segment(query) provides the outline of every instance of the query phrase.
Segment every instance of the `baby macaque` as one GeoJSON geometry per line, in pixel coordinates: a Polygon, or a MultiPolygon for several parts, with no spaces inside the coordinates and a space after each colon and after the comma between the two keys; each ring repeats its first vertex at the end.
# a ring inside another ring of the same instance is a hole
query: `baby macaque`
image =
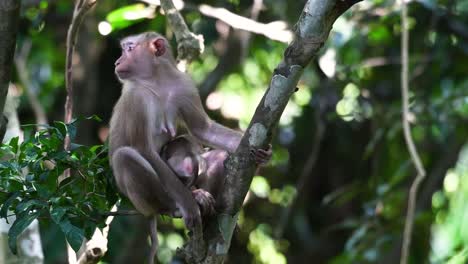
{"type": "Polygon", "coordinates": [[[204,165],[204,161],[201,155],[203,151],[202,145],[200,144],[193,138],[188,135],[182,135],[172,140],[163,147],[161,154],[162,158],[167,162],[169,166],[184,184],[186,187],[192,187],[197,179],[200,171],[204,165]]]}
{"type": "Polygon", "coordinates": [[[215,212],[215,201],[212,195],[206,190],[198,188],[196,182],[200,174],[204,176],[206,164],[205,159],[202,155],[203,151],[204,151],[202,145],[197,142],[194,138],[189,135],[182,135],[172,140],[163,147],[161,155],[168,165],[184,184],[186,186],[190,188],[195,199],[200,207],[202,215],[213,215],[215,212]]]}
{"type": "MultiPolygon", "coordinates": [[[[154,219],[152,223],[152,248],[149,263],[153,263],[157,245],[155,216],[160,213],[175,216],[181,216],[194,237],[193,241],[202,241],[193,245],[194,252],[203,252],[203,246],[200,205],[200,196],[214,192],[220,187],[212,184],[209,177],[195,178],[195,186],[187,187],[177,175],[181,176],[188,171],[197,174],[194,167],[179,165],[183,170],[174,170],[170,168],[178,162],[169,155],[166,160],[161,157],[162,147],[173,140],[177,135],[177,124],[181,123],[187,128],[191,135],[204,145],[214,148],[215,154],[203,153],[206,162],[207,172],[213,171],[217,182],[221,182],[224,170],[223,162],[229,152],[234,152],[239,144],[242,134],[212,121],[203,109],[199,95],[191,78],[184,73],[178,70],[168,42],[163,36],[154,32],[149,32],[125,38],[121,41],[122,55],[115,63],[115,73],[123,85],[122,94],[115,106],[110,123],[109,140],[109,150],[110,160],[117,186],[122,193],[126,195],[139,212],[154,219]]],[[[263,160],[271,156],[271,149],[267,150],[253,150],[254,156],[263,160]]],[[[178,146],[172,153],[177,153],[178,146]]],[[[201,260],[204,255],[198,256],[201,260]]]]}
{"type": "MultiPolygon", "coordinates": [[[[187,187],[192,187],[194,196],[201,208],[203,215],[210,215],[216,213],[214,197],[218,197],[221,186],[224,182],[224,166],[222,162],[227,158],[227,152],[222,150],[212,150],[208,151],[194,138],[189,135],[182,135],[172,140],[164,146],[161,155],[175,173],[187,187]]],[[[264,164],[268,162],[271,156],[271,146],[266,150],[261,149],[250,152],[257,164],[264,164]]],[[[222,206],[220,199],[216,199],[218,206],[222,206]]]]}

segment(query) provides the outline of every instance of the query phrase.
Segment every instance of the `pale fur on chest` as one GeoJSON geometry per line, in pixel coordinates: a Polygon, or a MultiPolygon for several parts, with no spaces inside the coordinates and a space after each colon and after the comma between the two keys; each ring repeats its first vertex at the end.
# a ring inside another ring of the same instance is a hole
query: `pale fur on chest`
{"type": "Polygon", "coordinates": [[[147,88],[141,87],[132,87],[129,89],[124,89],[121,97],[115,107],[110,126],[110,143],[111,149],[115,149],[121,146],[130,146],[138,148],[154,147],[157,151],[172,138],[176,136],[179,116],[175,107],[171,102],[172,96],[165,96],[167,100],[162,100],[162,96],[147,88]],[[142,142],[148,142],[153,146],[143,145],[138,145],[142,142]],[[146,137],[146,141],[141,139],[146,137]]]}

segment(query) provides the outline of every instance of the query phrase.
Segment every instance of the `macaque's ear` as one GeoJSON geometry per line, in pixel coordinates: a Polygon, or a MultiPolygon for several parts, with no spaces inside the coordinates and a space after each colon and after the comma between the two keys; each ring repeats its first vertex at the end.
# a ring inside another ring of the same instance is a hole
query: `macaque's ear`
{"type": "Polygon", "coordinates": [[[160,38],[156,38],[152,40],[151,41],[150,45],[153,52],[156,56],[161,56],[166,52],[166,48],[164,39],[160,38]]]}

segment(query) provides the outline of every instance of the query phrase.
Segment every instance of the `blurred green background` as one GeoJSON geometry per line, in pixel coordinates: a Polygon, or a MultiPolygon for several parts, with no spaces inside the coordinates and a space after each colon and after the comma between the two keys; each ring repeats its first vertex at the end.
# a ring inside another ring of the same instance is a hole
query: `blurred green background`
{"type": "MultiPolygon", "coordinates": [[[[254,178],[234,235],[228,263],[396,263],[399,255],[409,185],[416,174],[404,141],[401,122],[400,70],[400,5],[397,1],[369,0],[357,4],[337,20],[321,53],[306,69],[295,93],[283,114],[273,140],[274,155],[271,163],[260,170],[254,178]]],[[[408,2],[410,26],[410,98],[412,133],[428,174],[419,191],[410,263],[468,263],[468,111],[468,0],[419,0],[408,2]]],[[[205,38],[205,51],[199,59],[189,65],[188,71],[197,84],[209,115],[220,123],[239,129],[246,128],[287,45],[284,41],[273,40],[265,36],[236,29],[199,11],[199,5],[206,4],[266,23],[279,21],[266,30],[274,35],[284,28],[291,30],[303,8],[305,0],[263,0],[258,11],[251,0],[212,0],[208,1],[186,1],[182,13],[191,30],[205,38]]],[[[100,0],[93,11],[88,14],[81,28],[75,56],[75,116],[101,116],[102,122],[87,120],[79,123],[75,143],[87,145],[102,144],[107,135],[107,124],[121,89],[113,71],[113,63],[120,55],[119,40],[128,35],[146,31],[155,31],[165,34],[174,45],[174,35],[154,1],[108,1],[100,0]]],[[[73,10],[73,1],[23,0],[17,50],[20,55],[13,80],[20,98],[18,111],[21,124],[37,123],[37,114],[26,91],[30,91],[44,110],[48,120],[63,120],[65,45],[66,34],[73,10]]],[[[109,250],[102,263],[142,263],[148,248],[146,219],[136,216],[118,216],[111,224],[109,239],[109,250]]],[[[39,221],[45,263],[66,263],[65,239],[58,226],[51,221],[39,221]]],[[[182,221],[164,218],[159,226],[160,243],[159,260],[167,264],[177,248],[183,244],[185,228],[182,221]]]]}

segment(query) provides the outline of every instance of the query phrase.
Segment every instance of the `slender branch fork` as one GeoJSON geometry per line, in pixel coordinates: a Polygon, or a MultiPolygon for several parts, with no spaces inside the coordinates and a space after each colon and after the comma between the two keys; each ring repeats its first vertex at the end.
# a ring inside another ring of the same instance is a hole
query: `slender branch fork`
{"type": "Polygon", "coordinates": [[[402,36],[401,41],[401,59],[402,63],[401,74],[402,111],[402,122],[405,141],[413,163],[417,171],[417,175],[411,185],[409,193],[407,213],[404,229],[400,263],[403,264],[407,264],[409,253],[411,242],[411,237],[413,228],[415,211],[415,206],[418,188],[425,177],[426,173],[417,150],[410,131],[409,116],[410,112],[409,107],[409,103],[408,58],[408,45],[409,41],[407,5],[405,0],[402,0],[401,19],[402,36]]]}
{"type": "MultiPolygon", "coordinates": [[[[73,80],[72,76],[73,70],[73,54],[74,52],[80,25],[82,23],[86,13],[96,4],[97,0],[77,0],[75,4],[72,20],[69,27],[67,35],[66,46],[67,47],[66,56],[65,82],[67,94],[65,105],[65,111],[64,122],[67,123],[71,122],[73,113],[73,80]]],[[[64,148],[68,150],[70,145],[70,140],[67,134],[64,148]]]]}
{"type": "MultiPolygon", "coordinates": [[[[81,25],[87,12],[95,5],[97,0],[76,0],[72,19],[67,33],[66,48],[65,82],[66,89],[67,93],[65,105],[64,123],[70,123],[72,119],[73,113],[73,56],[78,33],[81,25]]],[[[93,263],[94,260],[99,260],[98,256],[94,257],[94,251],[85,250],[82,258],[78,259],[75,253],[67,242],[68,263],[72,264],[77,263],[93,263]],[[88,255],[89,257],[90,261],[88,261],[88,255]]],[[[68,132],[67,133],[64,144],[64,149],[69,150],[71,141],[68,132]]],[[[68,168],[61,177],[62,180],[70,176],[70,171],[68,168]]],[[[108,219],[111,221],[111,215],[108,219]]]]}

